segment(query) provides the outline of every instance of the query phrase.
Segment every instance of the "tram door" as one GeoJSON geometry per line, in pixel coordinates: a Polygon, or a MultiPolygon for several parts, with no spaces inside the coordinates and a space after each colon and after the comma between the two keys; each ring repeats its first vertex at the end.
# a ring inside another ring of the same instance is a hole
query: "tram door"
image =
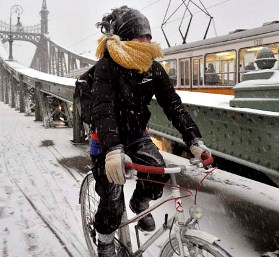
{"type": "Polygon", "coordinates": [[[203,85],[203,59],[200,55],[200,57],[196,57],[192,58],[192,82],[193,88],[198,86],[203,85]]]}
{"type": "Polygon", "coordinates": [[[180,81],[182,89],[183,88],[190,88],[191,84],[191,71],[190,58],[186,59],[180,59],[180,73],[181,81],[180,81]]]}

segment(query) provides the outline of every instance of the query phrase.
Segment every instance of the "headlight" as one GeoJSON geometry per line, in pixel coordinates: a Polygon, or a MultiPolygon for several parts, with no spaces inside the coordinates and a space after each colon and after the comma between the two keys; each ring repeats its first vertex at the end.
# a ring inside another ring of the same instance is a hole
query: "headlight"
{"type": "Polygon", "coordinates": [[[194,219],[198,219],[197,220],[202,218],[204,211],[202,207],[195,205],[193,206],[189,209],[190,216],[194,219]]]}

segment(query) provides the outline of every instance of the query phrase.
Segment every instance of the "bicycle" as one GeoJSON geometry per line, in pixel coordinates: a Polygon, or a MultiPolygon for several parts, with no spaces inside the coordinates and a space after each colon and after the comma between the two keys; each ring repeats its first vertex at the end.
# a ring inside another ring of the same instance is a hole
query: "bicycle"
{"type": "MultiPolygon", "coordinates": [[[[178,256],[201,257],[209,256],[218,257],[232,257],[228,252],[218,245],[219,238],[198,229],[199,221],[203,215],[202,208],[196,205],[196,194],[195,197],[195,205],[189,208],[190,217],[186,220],[181,199],[192,194],[188,189],[189,195],[181,195],[180,188],[177,184],[175,174],[179,173],[183,174],[194,169],[203,169],[200,163],[189,164],[181,166],[170,165],[166,168],[162,167],[155,167],[142,165],[131,163],[126,163],[126,168],[136,170],[139,172],[144,172],[162,174],[170,174],[171,188],[171,192],[169,196],[157,202],[141,213],[128,220],[126,209],[123,215],[121,224],[118,230],[117,237],[115,237],[115,241],[117,256],[122,257],[135,257],[140,256],[163,234],[169,230],[169,236],[162,246],[159,256],[164,257],[178,256]],[[129,224],[135,222],[166,202],[171,200],[175,200],[175,214],[173,218],[168,218],[168,214],[165,215],[165,223],[151,235],[148,240],[141,245],[139,241],[139,234],[137,226],[135,226],[137,243],[137,249],[133,252],[129,224]]],[[[81,215],[84,234],[89,251],[92,256],[97,256],[96,235],[94,227],[94,216],[97,210],[98,206],[99,197],[94,189],[95,181],[92,173],[89,172],[83,181],[80,192],[81,215]]],[[[129,176],[136,177],[136,173],[129,176]]]]}

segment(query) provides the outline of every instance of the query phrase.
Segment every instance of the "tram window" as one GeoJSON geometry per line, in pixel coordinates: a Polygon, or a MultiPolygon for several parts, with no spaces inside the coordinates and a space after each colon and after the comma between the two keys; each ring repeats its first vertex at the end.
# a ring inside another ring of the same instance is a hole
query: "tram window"
{"type": "Polygon", "coordinates": [[[181,86],[183,87],[190,86],[190,59],[181,59],[180,62],[180,70],[181,86]]]}
{"type": "Polygon", "coordinates": [[[176,59],[172,59],[170,60],[165,60],[160,62],[166,71],[169,76],[171,82],[174,87],[178,86],[177,85],[177,61],[176,59]]]}
{"type": "MultiPolygon", "coordinates": [[[[278,60],[279,56],[279,43],[274,43],[276,44],[272,44],[261,46],[257,46],[248,48],[244,48],[239,51],[239,59],[240,63],[239,74],[240,81],[242,81],[242,75],[246,72],[256,70],[258,69],[256,64],[255,61],[258,53],[263,47],[267,47],[271,49],[276,59],[278,60]]],[[[277,60],[273,68],[274,69],[278,69],[279,67],[278,61],[277,60]]]]}
{"type": "Polygon", "coordinates": [[[236,73],[235,69],[236,61],[236,52],[237,51],[233,50],[231,51],[219,52],[211,54],[207,54],[205,57],[205,85],[234,85],[236,82],[236,73]]]}
{"type": "Polygon", "coordinates": [[[200,58],[193,58],[193,67],[192,65],[193,71],[193,86],[196,86],[203,85],[203,80],[202,76],[203,72],[203,60],[200,56],[200,58]]]}

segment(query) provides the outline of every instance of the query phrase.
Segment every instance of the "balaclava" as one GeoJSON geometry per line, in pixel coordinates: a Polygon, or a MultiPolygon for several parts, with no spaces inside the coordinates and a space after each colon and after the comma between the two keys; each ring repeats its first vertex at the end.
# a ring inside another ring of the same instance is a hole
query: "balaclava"
{"type": "Polygon", "coordinates": [[[156,43],[152,43],[132,41],[131,40],[148,34],[151,38],[151,31],[148,19],[141,13],[137,10],[125,6],[114,10],[111,14],[109,14],[103,18],[102,22],[98,23],[97,25],[105,35],[98,40],[98,46],[96,52],[96,57],[99,59],[103,57],[106,50],[108,51],[113,60],[121,66],[128,69],[135,69],[140,73],[145,72],[150,68],[154,59],[163,56],[161,50],[160,45],[156,43]]]}
{"type": "Polygon", "coordinates": [[[112,34],[118,35],[122,41],[128,41],[138,37],[140,37],[144,35],[150,35],[151,37],[151,30],[150,25],[148,20],[142,13],[137,10],[129,8],[128,8],[126,13],[123,14],[116,18],[116,19],[113,25],[113,30],[112,34]]]}

